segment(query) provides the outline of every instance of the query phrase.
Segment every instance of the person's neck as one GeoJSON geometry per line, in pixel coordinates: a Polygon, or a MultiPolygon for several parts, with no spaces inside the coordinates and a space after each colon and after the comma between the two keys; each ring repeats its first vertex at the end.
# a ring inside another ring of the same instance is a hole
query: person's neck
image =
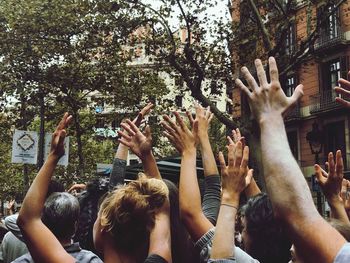
{"type": "Polygon", "coordinates": [[[116,247],[109,245],[108,245],[104,247],[104,263],[135,263],[137,262],[133,256],[129,254],[123,252],[117,249],[116,248],[116,247]]]}

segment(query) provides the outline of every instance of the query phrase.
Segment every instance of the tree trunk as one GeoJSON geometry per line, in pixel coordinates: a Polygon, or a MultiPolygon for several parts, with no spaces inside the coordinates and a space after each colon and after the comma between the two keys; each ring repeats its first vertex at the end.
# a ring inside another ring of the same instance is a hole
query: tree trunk
{"type": "Polygon", "coordinates": [[[73,109],[74,111],[73,113],[75,130],[76,132],[77,146],[78,164],[78,168],[77,175],[81,176],[79,177],[84,177],[85,173],[85,164],[83,152],[82,136],[83,134],[82,128],[80,125],[79,115],[79,111],[77,109],[73,109]]]}

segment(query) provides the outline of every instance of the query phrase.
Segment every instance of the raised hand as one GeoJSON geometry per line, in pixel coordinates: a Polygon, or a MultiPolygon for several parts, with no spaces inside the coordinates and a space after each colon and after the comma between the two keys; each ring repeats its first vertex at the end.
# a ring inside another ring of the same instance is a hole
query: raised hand
{"type": "Polygon", "coordinates": [[[286,96],[281,87],[277,65],[274,57],[269,57],[270,82],[267,81],[266,74],[260,59],[255,60],[255,64],[259,82],[259,86],[247,68],[243,67],[241,71],[248,84],[249,88],[243,84],[241,80],[237,79],[235,84],[247,95],[250,107],[257,121],[263,121],[268,115],[271,116],[281,115],[294,105],[303,94],[303,85],[298,85],[290,98],[286,96]]]}
{"type": "MultiPolygon", "coordinates": [[[[341,95],[344,97],[350,98],[350,83],[349,81],[342,78],[338,81],[341,87],[335,87],[334,89],[336,93],[341,95]]],[[[343,99],[345,98],[336,97],[336,101],[345,107],[350,109],[350,101],[343,99]]],[[[348,76],[350,77],[350,72],[349,70],[348,76]]]]}
{"type": "Polygon", "coordinates": [[[343,202],[341,197],[341,193],[343,178],[343,172],[344,168],[342,156],[340,149],[336,153],[336,157],[334,162],[334,157],[332,151],[328,155],[328,161],[325,166],[328,166],[329,172],[325,172],[318,164],[315,164],[315,169],[316,177],[320,186],[328,201],[332,202],[336,202],[338,201],[343,202]]]}
{"type": "Polygon", "coordinates": [[[193,129],[194,130],[190,131],[180,116],[178,112],[174,112],[176,119],[175,123],[169,116],[165,115],[163,120],[161,123],[165,130],[164,134],[181,154],[187,150],[192,150],[196,148],[197,143],[198,125],[198,121],[196,120],[193,121],[193,129]]]}
{"type": "Polygon", "coordinates": [[[136,124],[135,125],[139,127],[141,123],[145,116],[149,114],[151,110],[154,106],[155,105],[150,102],[138,113],[137,117],[132,121],[136,124]]]}
{"type": "MultiPolygon", "coordinates": [[[[214,115],[210,111],[209,107],[205,108],[204,108],[200,105],[197,103],[195,103],[195,108],[196,116],[195,120],[197,120],[198,124],[198,133],[199,139],[200,139],[208,135],[208,133],[209,125],[214,115]]],[[[191,126],[193,126],[194,120],[191,113],[187,111],[186,113],[190,122],[191,126]]]]}
{"type": "Polygon", "coordinates": [[[228,166],[226,166],[225,160],[221,151],[219,154],[219,159],[221,167],[222,184],[223,192],[223,199],[225,194],[233,201],[239,200],[239,195],[246,187],[249,183],[253,175],[252,170],[248,170],[249,150],[249,146],[242,147],[242,143],[239,141],[236,146],[231,143],[228,147],[228,166]]]}
{"type": "Polygon", "coordinates": [[[72,120],[72,116],[70,115],[66,112],[58,125],[55,130],[52,136],[51,144],[50,155],[52,155],[59,158],[63,156],[65,152],[64,147],[64,142],[66,135],[66,128],[68,127],[72,120]]]}
{"type": "Polygon", "coordinates": [[[118,131],[118,134],[122,137],[119,139],[119,142],[128,147],[132,150],[134,154],[138,156],[141,159],[147,155],[151,153],[152,147],[152,139],[150,127],[147,125],[145,128],[145,132],[143,133],[141,132],[134,122],[130,121],[131,120],[126,120],[126,123],[122,123],[121,125],[124,129],[124,131],[118,131]]]}

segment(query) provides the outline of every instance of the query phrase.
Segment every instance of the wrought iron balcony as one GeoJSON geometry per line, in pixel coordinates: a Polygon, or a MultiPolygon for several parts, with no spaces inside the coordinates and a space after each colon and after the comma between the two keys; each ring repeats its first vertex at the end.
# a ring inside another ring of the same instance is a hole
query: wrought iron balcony
{"type": "MultiPolygon", "coordinates": [[[[341,108],[341,105],[334,100],[337,96],[333,89],[329,89],[331,90],[324,90],[317,94],[310,96],[310,112],[311,114],[320,112],[324,111],[328,111],[336,109],[341,108]]],[[[348,100],[350,99],[350,98],[344,98],[348,100]]]]}
{"type": "Polygon", "coordinates": [[[293,121],[295,121],[301,119],[302,115],[301,117],[300,104],[298,103],[293,109],[285,114],[284,118],[286,122],[293,121]]]}
{"type": "Polygon", "coordinates": [[[318,51],[337,46],[346,44],[346,38],[344,33],[341,28],[337,28],[333,33],[329,32],[325,32],[321,33],[319,37],[316,41],[314,47],[315,51],[318,51]]]}

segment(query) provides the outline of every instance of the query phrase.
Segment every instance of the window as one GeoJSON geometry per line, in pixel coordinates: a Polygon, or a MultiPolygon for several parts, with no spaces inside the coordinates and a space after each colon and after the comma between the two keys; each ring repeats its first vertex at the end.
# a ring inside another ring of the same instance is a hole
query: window
{"type": "Polygon", "coordinates": [[[346,159],[347,155],[344,153],[346,153],[345,132],[345,122],[343,121],[337,121],[339,122],[328,123],[328,124],[324,126],[325,137],[324,154],[325,160],[327,157],[329,152],[333,152],[333,154],[335,154],[337,150],[341,150],[342,152],[343,161],[346,169],[346,163],[347,165],[346,159]]]}
{"type": "Polygon", "coordinates": [[[233,106],[231,102],[226,102],[226,111],[228,114],[232,114],[233,112],[233,106]]]}
{"type": "Polygon", "coordinates": [[[340,62],[338,59],[337,61],[331,62],[329,66],[330,78],[330,83],[329,83],[331,88],[335,87],[337,85],[338,81],[340,78],[340,62]]]}
{"type": "Polygon", "coordinates": [[[289,27],[287,33],[286,37],[285,50],[286,54],[289,55],[294,53],[296,45],[296,26],[295,22],[292,22],[289,27]]]}
{"type": "Polygon", "coordinates": [[[286,95],[286,96],[291,97],[295,89],[296,85],[296,78],[293,74],[292,76],[288,76],[285,82],[284,91],[286,95]]]}
{"type": "Polygon", "coordinates": [[[287,132],[287,136],[289,144],[290,147],[293,155],[296,160],[299,160],[298,138],[298,134],[296,130],[292,131],[287,132]]]}
{"type": "MultiPolygon", "coordinates": [[[[330,41],[331,40],[340,36],[341,31],[340,30],[340,17],[339,8],[337,8],[337,9],[334,13],[329,16],[327,21],[322,26],[321,32],[321,36],[327,37],[330,41]]],[[[330,13],[334,7],[334,5],[330,5],[332,6],[326,7],[324,6],[319,8],[317,12],[318,12],[318,20],[322,20],[324,16],[328,15],[328,13],[330,13]]]]}

